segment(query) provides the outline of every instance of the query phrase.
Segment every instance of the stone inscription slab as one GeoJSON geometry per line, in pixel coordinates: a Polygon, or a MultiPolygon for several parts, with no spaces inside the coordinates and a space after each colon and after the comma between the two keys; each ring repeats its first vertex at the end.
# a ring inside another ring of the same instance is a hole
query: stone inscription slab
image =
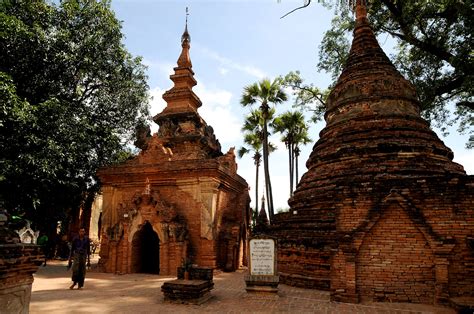
{"type": "Polygon", "coordinates": [[[250,239],[250,275],[274,275],[275,269],[274,270],[275,260],[275,243],[273,239],[250,239]]]}

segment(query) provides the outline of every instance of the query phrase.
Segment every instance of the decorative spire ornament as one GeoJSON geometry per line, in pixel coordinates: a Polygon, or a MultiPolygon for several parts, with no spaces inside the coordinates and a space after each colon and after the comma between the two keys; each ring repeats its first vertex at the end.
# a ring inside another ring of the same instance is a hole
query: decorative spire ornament
{"type": "Polygon", "coordinates": [[[187,6],[186,8],[186,16],[185,25],[185,29],[181,38],[182,45],[183,49],[185,44],[186,46],[187,44],[188,48],[191,41],[191,38],[188,32],[187,26],[188,22],[189,11],[187,6]]]}
{"type": "Polygon", "coordinates": [[[186,14],[185,29],[181,37],[181,41],[182,51],[177,62],[179,67],[184,67],[191,68],[192,64],[190,58],[189,53],[191,38],[187,27],[189,12],[188,7],[186,7],[186,14]]]}

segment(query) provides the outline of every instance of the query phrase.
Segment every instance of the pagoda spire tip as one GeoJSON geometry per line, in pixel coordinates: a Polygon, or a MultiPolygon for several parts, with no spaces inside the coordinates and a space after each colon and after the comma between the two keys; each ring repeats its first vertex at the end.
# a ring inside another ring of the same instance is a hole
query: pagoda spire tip
{"type": "Polygon", "coordinates": [[[184,48],[184,45],[189,45],[191,38],[188,31],[188,22],[189,10],[187,6],[186,9],[186,14],[185,25],[185,29],[181,38],[181,41],[184,48]]]}
{"type": "Polygon", "coordinates": [[[357,20],[367,18],[367,0],[352,0],[352,5],[355,11],[356,19],[357,20]]]}

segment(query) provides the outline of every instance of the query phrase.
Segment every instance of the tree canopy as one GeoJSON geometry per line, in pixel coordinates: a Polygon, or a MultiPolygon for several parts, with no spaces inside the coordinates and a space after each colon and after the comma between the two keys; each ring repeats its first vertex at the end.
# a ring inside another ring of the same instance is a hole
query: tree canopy
{"type": "MultiPolygon", "coordinates": [[[[449,0],[435,0],[431,1],[421,0],[402,1],[394,0],[368,0],[368,17],[376,34],[382,41],[390,37],[395,41],[394,53],[389,56],[401,73],[413,83],[420,97],[422,113],[424,117],[442,130],[456,122],[459,123],[459,131],[471,133],[468,146],[474,146],[474,118],[473,77],[474,69],[473,46],[474,22],[472,18],[474,11],[471,1],[449,0]]],[[[338,77],[347,58],[350,46],[351,33],[354,27],[354,19],[351,8],[355,1],[345,0],[319,0],[314,2],[319,2],[329,8],[335,8],[336,14],[333,19],[330,29],[326,31],[319,47],[319,61],[317,65],[318,70],[330,72],[334,81],[338,77]]],[[[311,0],[306,0],[301,8],[311,5],[311,0]]],[[[314,118],[320,117],[321,109],[314,118]]]]}
{"type": "Polygon", "coordinates": [[[293,194],[294,187],[293,183],[295,182],[295,187],[298,183],[298,161],[297,163],[301,145],[305,145],[311,142],[308,132],[308,126],[302,113],[298,111],[286,111],[274,119],[271,123],[273,129],[281,134],[281,141],[285,143],[289,153],[289,166],[290,198],[293,194]]]}
{"type": "Polygon", "coordinates": [[[64,217],[66,209],[77,208],[89,197],[97,191],[98,185],[95,175],[97,168],[127,157],[126,146],[133,138],[135,128],[144,124],[148,116],[148,96],[145,69],[140,59],[132,57],[122,43],[121,25],[110,8],[110,1],[74,0],[64,0],[57,4],[41,0],[24,1],[16,0],[5,0],[0,2],[0,143],[2,150],[0,157],[0,198],[9,212],[22,214],[43,226],[64,217]]]}

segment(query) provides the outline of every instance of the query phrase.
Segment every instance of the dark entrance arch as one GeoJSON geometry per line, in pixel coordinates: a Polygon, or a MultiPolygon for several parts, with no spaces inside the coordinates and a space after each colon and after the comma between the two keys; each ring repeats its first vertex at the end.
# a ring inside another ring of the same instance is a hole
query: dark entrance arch
{"type": "Polygon", "coordinates": [[[158,236],[149,222],[147,221],[142,227],[142,228],[135,233],[132,243],[132,272],[137,273],[146,273],[159,274],[160,270],[159,247],[160,242],[158,236]]]}

